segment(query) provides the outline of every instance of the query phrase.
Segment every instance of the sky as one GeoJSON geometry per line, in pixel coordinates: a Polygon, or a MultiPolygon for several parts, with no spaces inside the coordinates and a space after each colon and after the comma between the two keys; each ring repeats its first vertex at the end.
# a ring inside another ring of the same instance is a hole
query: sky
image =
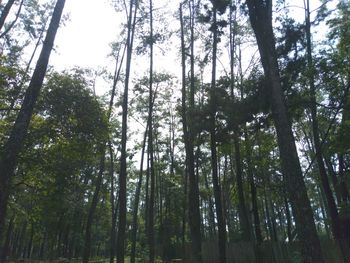
{"type": "Polygon", "coordinates": [[[107,65],[112,62],[106,58],[110,50],[110,43],[116,39],[120,26],[117,15],[109,0],[66,0],[65,14],[69,14],[69,19],[64,26],[59,29],[55,42],[56,51],[50,60],[51,64],[60,70],[73,67],[77,65],[84,67],[95,68],[107,65]]]}
{"type": "MultiPolygon", "coordinates": [[[[59,29],[55,42],[55,50],[50,59],[50,65],[53,65],[57,71],[71,68],[75,66],[97,69],[103,67],[107,67],[111,73],[115,64],[111,58],[107,58],[108,53],[111,52],[110,43],[116,40],[121,29],[120,23],[120,13],[116,12],[111,4],[112,0],[67,0],[64,10],[65,14],[69,14],[69,19],[64,26],[59,29]]],[[[175,58],[177,55],[176,50],[180,44],[178,39],[171,45],[173,50],[164,56],[160,55],[156,56],[155,60],[159,70],[165,69],[180,76],[180,60],[175,58]]],[[[292,1],[293,6],[299,6],[291,9],[289,12],[303,19],[304,13],[301,7],[303,7],[303,0],[292,1]]],[[[169,9],[169,7],[177,8],[179,0],[171,0],[164,9],[164,3],[169,0],[164,0],[160,1],[155,1],[159,6],[163,6],[163,10],[169,9]]],[[[133,62],[133,67],[138,69],[142,68],[146,69],[148,63],[139,58],[133,62]]],[[[319,4],[319,0],[311,0],[311,9],[316,8],[319,4]]],[[[171,26],[178,28],[178,21],[172,18],[171,26]]],[[[106,91],[106,87],[97,92],[100,96],[106,91]]],[[[256,48],[250,52],[255,53],[256,48]]]]}

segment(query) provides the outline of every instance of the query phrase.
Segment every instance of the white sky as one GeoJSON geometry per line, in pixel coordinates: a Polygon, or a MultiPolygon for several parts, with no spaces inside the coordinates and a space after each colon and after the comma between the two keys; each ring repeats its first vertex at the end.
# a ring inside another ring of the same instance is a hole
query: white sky
{"type": "Polygon", "coordinates": [[[108,63],[107,56],[111,49],[109,44],[116,39],[119,28],[118,15],[110,4],[108,0],[66,0],[65,14],[69,13],[70,19],[67,21],[65,26],[60,28],[55,41],[56,51],[51,55],[50,64],[55,66],[56,69],[61,70],[72,67],[76,65],[83,67],[96,68],[99,66],[106,66],[108,63]]]}
{"type": "MultiPolygon", "coordinates": [[[[112,0],[67,0],[65,7],[65,14],[69,14],[69,19],[64,26],[59,29],[55,42],[56,51],[52,53],[50,60],[50,65],[54,66],[57,71],[71,68],[76,66],[96,69],[100,67],[107,67],[112,73],[115,62],[111,59],[107,59],[107,55],[111,52],[110,43],[116,40],[120,31],[120,18],[121,14],[116,12],[111,4],[112,0]]],[[[176,49],[180,44],[178,38],[175,42],[170,44],[172,50],[163,56],[158,54],[155,58],[155,64],[158,71],[164,69],[180,76],[180,60],[176,58],[176,49]]],[[[159,6],[163,6],[164,10],[168,10],[173,8],[177,8],[179,0],[162,0],[160,1],[155,1],[159,6]],[[168,2],[165,8],[164,8],[165,3],[168,2]]],[[[139,57],[133,63],[133,69],[147,69],[147,62],[139,57]]],[[[289,11],[295,16],[303,18],[304,14],[302,8],[295,8],[289,11]]],[[[311,0],[311,9],[316,8],[319,4],[319,0],[311,0]]],[[[303,0],[292,1],[293,5],[303,7],[303,0]]],[[[179,27],[177,20],[170,16],[172,20],[171,27],[179,27]]],[[[98,90],[98,94],[104,93],[105,89],[98,90]]],[[[255,52],[252,49],[249,53],[255,52]]]]}

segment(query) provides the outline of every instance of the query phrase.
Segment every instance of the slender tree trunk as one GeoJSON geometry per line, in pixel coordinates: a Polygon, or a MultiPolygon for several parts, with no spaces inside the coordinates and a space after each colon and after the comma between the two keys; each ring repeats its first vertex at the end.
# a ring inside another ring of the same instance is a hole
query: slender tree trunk
{"type": "Polygon", "coordinates": [[[237,129],[234,134],[234,145],[235,151],[236,173],[236,180],[238,196],[238,204],[239,202],[238,208],[239,220],[242,232],[242,238],[247,241],[251,240],[250,229],[249,224],[249,220],[246,206],[245,201],[243,185],[243,173],[241,156],[240,149],[239,139],[237,135],[238,133],[238,129],[237,129]]]}
{"type": "Polygon", "coordinates": [[[126,218],[127,209],[126,206],[126,201],[127,163],[127,150],[126,146],[127,140],[127,127],[128,105],[129,80],[130,76],[132,54],[134,33],[135,29],[138,0],[135,4],[134,1],[130,0],[128,23],[127,36],[127,53],[126,68],[124,90],[122,106],[122,126],[121,149],[120,167],[119,184],[119,196],[118,200],[119,204],[118,237],[117,238],[117,263],[124,263],[125,251],[125,240],[126,218]]]}
{"type": "MultiPolygon", "coordinates": [[[[0,38],[2,38],[7,35],[16,23],[20,15],[24,1],[25,0],[22,0],[20,3],[20,5],[16,14],[16,17],[15,18],[11,23],[6,29],[2,34],[1,32],[0,38]]],[[[0,30],[2,26],[0,24],[0,30]]],[[[1,23],[3,21],[0,21],[0,22],[1,23]]],[[[1,19],[2,19],[2,17],[0,18],[1,19]]]]}
{"type": "Polygon", "coordinates": [[[272,113],[277,133],[277,137],[280,153],[282,171],[286,179],[286,183],[296,223],[296,227],[301,244],[301,250],[304,263],[323,263],[324,261],[315,225],[310,201],[308,197],[298,156],[294,138],[283,95],[279,73],[275,43],[272,25],[272,1],[254,0],[247,0],[249,12],[250,21],[256,36],[258,46],[265,75],[269,82],[270,86],[272,113]]]}
{"type": "Polygon", "coordinates": [[[20,110],[9,137],[4,146],[0,159],[0,237],[0,241],[3,233],[3,228],[6,212],[7,205],[12,178],[17,164],[18,156],[26,136],[33,109],[40,92],[46,72],[51,52],[62,14],[65,2],[65,0],[57,0],[51,20],[43,46],[43,47],[26,93],[20,110]]]}
{"type": "MultiPolygon", "coordinates": [[[[214,209],[211,195],[208,195],[208,216],[209,232],[210,238],[213,238],[216,234],[215,224],[215,220],[214,209]]],[[[210,192],[211,192],[209,186],[208,177],[206,173],[204,175],[205,186],[207,191],[210,192]]]]}
{"type": "Polygon", "coordinates": [[[114,178],[114,161],[112,143],[110,139],[109,138],[108,146],[109,150],[110,162],[110,168],[109,173],[111,190],[110,195],[111,208],[112,218],[111,216],[112,223],[111,230],[111,234],[110,239],[111,237],[110,248],[110,263],[114,263],[115,254],[116,224],[116,218],[115,199],[114,193],[115,189],[114,178]]]}
{"type": "Polygon", "coordinates": [[[293,241],[292,232],[292,224],[290,212],[289,207],[288,201],[286,196],[284,196],[285,213],[286,214],[287,226],[287,232],[288,242],[292,242],[293,241]]]}
{"type": "MultiPolygon", "coordinates": [[[[245,142],[247,143],[245,145],[247,157],[247,170],[250,187],[253,215],[254,225],[254,229],[256,241],[258,245],[262,242],[262,235],[260,225],[260,220],[258,208],[257,195],[257,190],[254,178],[252,160],[252,147],[250,143],[250,141],[248,137],[248,132],[246,127],[244,127],[245,142]]],[[[248,221],[249,230],[250,230],[250,225],[248,221]]],[[[256,135],[259,136],[259,134],[256,135]]],[[[251,233],[251,231],[248,232],[251,233]]],[[[260,153],[259,156],[260,158],[260,153]]]]}
{"type": "Polygon", "coordinates": [[[346,184],[346,180],[344,171],[345,169],[344,155],[342,154],[338,154],[339,173],[340,182],[339,183],[339,189],[341,201],[344,202],[349,203],[350,201],[350,197],[348,188],[346,184]]]}
{"type": "Polygon", "coordinates": [[[85,232],[85,240],[83,256],[83,263],[88,263],[91,251],[91,229],[94,215],[98,202],[99,194],[102,183],[103,175],[105,167],[105,145],[104,145],[100,148],[102,148],[100,152],[101,156],[100,158],[99,171],[95,186],[95,188],[93,196],[89,210],[88,215],[85,232]]]}
{"type": "Polygon", "coordinates": [[[150,190],[149,211],[149,225],[148,230],[149,252],[149,262],[152,263],[155,261],[155,250],[154,227],[154,214],[155,192],[155,177],[153,145],[153,4],[152,0],[149,1],[150,15],[150,37],[151,41],[150,46],[150,64],[149,87],[149,117],[148,122],[149,120],[148,148],[150,159],[150,190]]]}
{"type": "Polygon", "coordinates": [[[332,232],[335,238],[339,242],[345,244],[340,244],[343,255],[345,262],[350,262],[350,231],[345,230],[350,228],[349,222],[340,219],[339,215],[332,191],[330,185],[322,154],[321,141],[319,133],[319,128],[317,116],[316,95],[316,90],[314,76],[313,60],[312,55],[311,32],[310,11],[309,0],[307,0],[305,10],[306,29],[307,49],[307,56],[309,75],[308,75],[311,97],[311,107],[312,127],[314,143],[315,150],[320,179],[326,197],[327,205],[329,210],[329,214],[331,218],[331,224],[332,232]],[[344,241],[341,239],[346,239],[344,241]]]}
{"type": "Polygon", "coordinates": [[[320,205],[322,217],[325,226],[325,230],[328,238],[331,238],[330,231],[329,232],[328,217],[328,212],[327,208],[324,207],[325,201],[324,195],[322,189],[321,190],[320,187],[317,190],[320,202],[320,205]]]}
{"type": "Polygon", "coordinates": [[[185,69],[186,61],[184,37],[184,30],[182,9],[182,5],[180,5],[181,40],[182,60],[182,114],[183,128],[186,156],[186,164],[189,181],[189,190],[188,197],[189,205],[188,209],[189,215],[189,222],[192,244],[192,253],[193,255],[192,262],[197,263],[202,263],[201,248],[201,237],[200,226],[201,224],[199,206],[199,192],[198,183],[194,169],[194,159],[193,142],[194,136],[192,126],[192,120],[194,105],[194,32],[194,17],[193,10],[194,6],[193,1],[190,1],[191,25],[191,76],[189,105],[189,109],[187,109],[186,102],[187,101],[186,94],[186,73],[185,69]]]}
{"type": "Polygon", "coordinates": [[[13,229],[15,216],[12,216],[10,220],[6,235],[2,250],[2,252],[0,262],[2,263],[6,262],[6,261],[8,254],[9,249],[10,239],[13,229]]]}
{"type": "Polygon", "coordinates": [[[317,117],[316,96],[316,90],[314,82],[313,65],[312,53],[311,46],[311,32],[309,4],[309,0],[307,0],[306,15],[306,25],[307,47],[307,55],[309,74],[309,81],[311,97],[311,107],[312,127],[313,133],[314,145],[319,173],[320,178],[327,202],[327,205],[330,213],[332,229],[334,235],[336,239],[340,238],[341,234],[341,224],[332,191],[329,182],[328,177],[324,163],[323,159],[323,155],[321,149],[321,143],[319,133],[318,121],[317,117]]]}
{"type": "Polygon", "coordinates": [[[138,209],[140,198],[141,189],[142,185],[143,171],[144,156],[145,152],[146,142],[148,130],[148,123],[150,122],[147,122],[146,130],[145,130],[142,149],[141,155],[140,168],[138,182],[136,191],[135,195],[134,208],[132,224],[131,247],[131,254],[130,259],[131,257],[130,263],[135,263],[136,251],[136,241],[138,225],[137,221],[138,215],[138,209]]]}
{"type": "Polygon", "coordinates": [[[219,180],[218,175],[217,158],[216,141],[216,133],[215,128],[216,124],[216,120],[215,116],[216,112],[216,99],[215,95],[216,75],[216,66],[217,44],[216,14],[217,12],[215,7],[213,11],[213,16],[214,20],[213,22],[214,26],[213,39],[213,47],[212,76],[210,96],[210,113],[211,123],[210,140],[211,156],[212,174],[213,184],[215,201],[217,221],[218,222],[219,262],[224,263],[226,262],[226,225],[225,220],[223,214],[222,202],[221,197],[221,189],[219,180]]]}
{"type": "Polygon", "coordinates": [[[28,80],[27,75],[29,71],[31,65],[37,50],[39,48],[41,41],[42,43],[42,38],[43,38],[47,23],[47,20],[45,20],[45,24],[43,26],[41,30],[33,51],[25,69],[22,75],[21,81],[19,85],[16,89],[15,93],[13,97],[6,115],[9,116],[11,112],[14,108],[16,102],[21,93],[22,89],[24,85],[27,81],[28,80]]]}
{"type": "Polygon", "coordinates": [[[0,16],[0,30],[2,29],[5,23],[5,21],[10,12],[10,11],[12,7],[15,2],[15,0],[9,0],[5,6],[4,7],[0,16]]]}

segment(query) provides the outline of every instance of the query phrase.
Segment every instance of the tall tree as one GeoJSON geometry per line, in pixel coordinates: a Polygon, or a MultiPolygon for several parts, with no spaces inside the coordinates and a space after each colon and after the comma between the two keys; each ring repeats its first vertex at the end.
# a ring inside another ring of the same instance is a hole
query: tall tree
{"type": "Polygon", "coordinates": [[[326,199],[326,205],[327,205],[331,221],[331,226],[334,237],[339,243],[345,262],[350,262],[350,248],[348,243],[350,240],[349,231],[345,230],[350,227],[346,225],[347,222],[340,219],[333,193],[331,189],[324,161],[322,150],[317,113],[317,108],[316,91],[312,50],[311,30],[310,9],[310,5],[309,0],[306,0],[305,11],[305,23],[307,47],[308,78],[310,90],[310,101],[311,115],[313,139],[319,175],[320,179],[326,199]]]}
{"type": "Polygon", "coordinates": [[[153,1],[151,0],[149,1],[150,29],[150,41],[149,74],[149,115],[148,120],[149,124],[148,135],[148,151],[149,157],[150,187],[149,214],[148,227],[149,251],[149,262],[152,263],[155,261],[155,248],[154,225],[154,209],[155,203],[154,205],[155,199],[155,171],[154,162],[153,139],[153,95],[154,97],[153,90],[153,61],[154,57],[153,50],[154,45],[153,26],[153,1]]]}
{"type": "Polygon", "coordinates": [[[128,106],[129,78],[130,80],[131,62],[135,29],[138,0],[134,1],[130,0],[129,5],[128,19],[127,26],[126,55],[127,53],[126,62],[126,69],[125,76],[124,91],[122,105],[122,117],[121,152],[120,163],[119,186],[119,193],[118,198],[119,206],[118,225],[117,248],[117,263],[124,263],[125,251],[125,240],[126,218],[127,209],[126,205],[127,199],[126,201],[127,163],[127,150],[126,146],[127,140],[127,128],[128,106]]]}
{"type": "Polygon", "coordinates": [[[11,181],[16,167],[19,153],[23,145],[24,140],[26,136],[29,124],[33,111],[33,109],[39,95],[47,69],[50,55],[52,50],[55,38],[62,15],[63,9],[65,4],[65,0],[57,0],[51,20],[40,55],[27,90],[20,110],[12,129],[9,137],[4,146],[4,149],[1,154],[0,161],[0,172],[1,170],[0,179],[0,240],[3,233],[3,229],[8,199],[10,193],[9,190],[11,185],[11,181]]]}
{"type": "Polygon", "coordinates": [[[212,177],[214,192],[216,212],[216,216],[218,225],[218,229],[219,263],[226,263],[226,226],[225,219],[223,213],[222,201],[221,196],[221,188],[218,176],[218,166],[216,133],[216,115],[217,111],[216,98],[216,71],[217,55],[218,35],[217,12],[217,7],[215,2],[213,0],[213,23],[212,27],[213,35],[212,68],[211,82],[210,97],[209,95],[210,105],[210,143],[211,155],[212,177]]]}
{"type": "Polygon", "coordinates": [[[256,37],[260,55],[265,75],[270,85],[269,90],[271,96],[271,100],[272,113],[277,133],[277,137],[280,153],[282,171],[286,179],[286,184],[294,215],[298,236],[302,245],[301,249],[304,262],[320,263],[324,261],[321,250],[320,242],[318,238],[309,198],[308,197],[298,156],[290,121],[287,112],[287,108],[284,99],[279,72],[275,42],[272,24],[272,0],[267,1],[259,0],[246,0],[248,6],[250,21],[256,37]]]}
{"type": "Polygon", "coordinates": [[[200,216],[199,203],[199,192],[198,181],[195,174],[194,155],[193,139],[194,139],[193,129],[194,93],[195,86],[194,63],[194,2],[193,0],[189,2],[190,12],[190,37],[191,41],[190,46],[190,81],[189,104],[187,108],[186,83],[186,55],[184,35],[183,8],[183,4],[180,4],[181,42],[182,62],[182,111],[183,133],[185,145],[186,157],[186,170],[189,180],[188,202],[189,206],[188,208],[189,224],[192,244],[193,262],[198,263],[202,263],[201,248],[200,216]]]}

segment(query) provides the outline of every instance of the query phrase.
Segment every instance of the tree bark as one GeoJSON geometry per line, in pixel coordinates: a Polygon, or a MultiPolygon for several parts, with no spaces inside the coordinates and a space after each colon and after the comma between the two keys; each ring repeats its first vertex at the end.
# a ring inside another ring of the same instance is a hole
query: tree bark
{"type": "Polygon", "coordinates": [[[10,220],[6,235],[2,250],[1,259],[0,257],[0,262],[2,263],[6,262],[6,261],[8,254],[9,249],[10,239],[13,229],[15,216],[12,216],[10,220]]]}
{"type": "Polygon", "coordinates": [[[216,117],[215,119],[216,111],[215,91],[216,79],[216,67],[217,45],[217,24],[216,18],[217,12],[214,6],[213,15],[213,22],[214,26],[213,33],[213,42],[212,75],[210,95],[210,117],[211,121],[210,142],[211,156],[212,176],[215,202],[217,222],[218,224],[218,235],[219,257],[219,263],[226,263],[226,226],[225,219],[223,215],[223,210],[221,196],[221,189],[219,180],[218,175],[217,158],[216,139],[216,117]]]}
{"type": "Polygon", "coordinates": [[[3,228],[9,194],[10,194],[9,190],[11,185],[11,181],[16,167],[19,153],[23,145],[26,136],[32,113],[41,89],[46,72],[50,56],[63,11],[65,0],[57,0],[51,20],[39,58],[26,93],[20,110],[10,134],[9,139],[5,142],[2,154],[0,158],[0,240],[3,233],[3,228]]]}
{"type": "MultiPolygon", "coordinates": [[[[13,27],[17,21],[20,15],[24,1],[25,0],[22,0],[19,7],[15,18],[3,33],[1,33],[0,38],[2,38],[8,34],[13,27]]],[[[0,29],[1,29],[3,25],[0,25],[0,29]]],[[[0,23],[2,22],[0,17],[0,23]]]]}
{"type": "MultiPolygon", "coordinates": [[[[138,182],[136,191],[135,196],[134,207],[132,225],[131,244],[132,242],[131,249],[130,263],[135,263],[136,251],[136,240],[138,225],[137,221],[138,213],[138,209],[140,198],[141,189],[142,185],[143,171],[144,156],[146,144],[147,135],[148,131],[148,125],[147,125],[145,130],[142,149],[141,155],[140,168],[138,182]]],[[[147,124],[149,123],[148,121],[147,124]]]]}
{"type": "Polygon", "coordinates": [[[148,147],[150,166],[149,164],[150,174],[150,189],[149,212],[149,219],[148,223],[149,223],[148,231],[149,251],[149,262],[154,263],[155,259],[155,249],[154,226],[154,220],[155,186],[155,175],[154,162],[153,139],[153,4],[152,0],[149,1],[150,15],[150,58],[149,56],[150,62],[149,87],[149,115],[148,119],[149,123],[148,136],[148,147]]]}
{"type": "Polygon", "coordinates": [[[88,263],[90,255],[91,245],[91,230],[94,214],[98,203],[98,199],[101,186],[105,167],[105,146],[104,144],[101,148],[103,149],[100,152],[101,156],[100,158],[99,171],[95,186],[95,188],[93,196],[89,210],[88,215],[85,232],[85,240],[83,256],[83,263],[88,263]]]}
{"type": "Polygon", "coordinates": [[[188,210],[190,233],[191,233],[192,249],[193,259],[192,257],[192,262],[197,263],[202,263],[201,248],[200,216],[199,205],[199,191],[197,178],[195,177],[193,143],[194,136],[192,126],[192,117],[194,105],[194,31],[193,27],[194,19],[192,10],[193,6],[193,1],[189,2],[191,15],[190,17],[191,25],[191,69],[190,100],[189,110],[186,104],[187,100],[186,91],[186,73],[185,69],[186,61],[183,18],[182,7],[182,3],[180,6],[181,41],[182,61],[182,113],[183,131],[185,144],[186,158],[186,168],[189,180],[188,204],[189,204],[188,210]]]}
{"type": "Polygon", "coordinates": [[[277,137],[280,153],[282,171],[286,179],[286,184],[296,223],[296,227],[301,244],[301,250],[304,263],[323,263],[324,261],[321,250],[320,242],[318,238],[313,216],[311,205],[308,197],[296,148],[295,141],[292,131],[291,124],[289,120],[282,90],[277,59],[274,36],[272,26],[272,1],[254,0],[247,0],[249,12],[250,21],[256,36],[258,46],[265,75],[270,85],[272,113],[277,133],[277,137]]]}
{"type": "Polygon", "coordinates": [[[112,143],[110,139],[109,138],[108,146],[109,150],[110,162],[110,168],[109,173],[111,190],[110,188],[110,192],[111,212],[112,214],[111,218],[112,222],[111,231],[111,237],[110,235],[111,240],[110,245],[110,263],[114,263],[115,253],[116,230],[116,221],[117,211],[115,208],[115,198],[114,191],[115,193],[114,174],[114,161],[112,143]]]}
{"type": "Polygon", "coordinates": [[[127,209],[126,206],[126,197],[127,167],[127,151],[126,147],[127,139],[127,127],[128,105],[129,80],[130,76],[132,54],[134,33],[135,29],[138,0],[135,4],[134,1],[130,0],[129,9],[128,25],[127,34],[127,53],[126,68],[124,90],[122,106],[122,126],[121,149],[120,167],[119,182],[119,196],[118,198],[119,206],[118,234],[117,239],[117,263],[124,263],[125,251],[125,240],[126,218],[127,209]]]}
{"type": "Polygon", "coordinates": [[[0,19],[0,30],[2,29],[5,23],[5,21],[15,1],[16,0],[9,0],[5,6],[4,7],[1,14],[0,19]]]}

